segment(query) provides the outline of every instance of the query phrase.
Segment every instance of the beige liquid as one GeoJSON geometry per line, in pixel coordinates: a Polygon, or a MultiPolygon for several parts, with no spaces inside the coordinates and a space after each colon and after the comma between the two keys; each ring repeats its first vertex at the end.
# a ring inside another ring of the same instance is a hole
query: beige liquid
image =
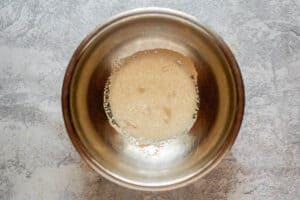
{"type": "Polygon", "coordinates": [[[154,49],[152,50],[142,51],[135,54],[122,60],[115,66],[115,70],[107,81],[104,100],[104,105],[106,113],[110,120],[111,125],[118,131],[135,137],[136,138],[157,141],[171,138],[180,134],[187,133],[195,121],[198,108],[198,94],[196,82],[197,78],[197,74],[193,62],[186,57],[176,52],[164,49],[154,49]]]}

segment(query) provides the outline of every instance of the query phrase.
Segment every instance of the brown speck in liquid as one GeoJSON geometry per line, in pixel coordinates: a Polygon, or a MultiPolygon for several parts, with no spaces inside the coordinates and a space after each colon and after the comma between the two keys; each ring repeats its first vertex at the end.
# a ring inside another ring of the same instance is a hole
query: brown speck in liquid
{"type": "Polygon", "coordinates": [[[144,93],[145,92],[145,88],[140,87],[137,89],[139,93],[144,93]]]}
{"type": "Polygon", "coordinates": [[[169,92],[167,96],[169,97],[167,98],[171,98],[170,99],[175,97],[176,96],[176,92],[174,91],[170,92],[169,92]]]}
{"type": "Polygon", "coordinates": [[[171,109],[166,107],[164,107],[163,110],[165,114],[164,122],[167,123],[169,123],[169,121],[171,117],[171,109]]]}

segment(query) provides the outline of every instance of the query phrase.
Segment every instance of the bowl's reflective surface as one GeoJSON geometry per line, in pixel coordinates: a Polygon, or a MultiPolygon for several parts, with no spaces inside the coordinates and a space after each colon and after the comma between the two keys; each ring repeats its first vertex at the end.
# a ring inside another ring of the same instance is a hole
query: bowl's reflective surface
{"type": "Polygon", "coordinates": [[[242,119],[244,103],[244,97],[242,79],[237,65],[231,53],[222,40],[187,16],[179,12],[163,9],[144,9],[125,13],[107,23],[88,36],[80,45],[72,57],[65,76],[62,99],[65,123],[72,142],[83,157],[93,168],[108,179],[127,187],[145,190],[161,190],[172,189],[187,184],[205,174],[214,167],[231,147],[236,137],[242,119]],[[105,83],[111,71],[112,63],[121,58],[129,56],[138,51],[157,48],[170,49],[192,58],[198,72],[198,84],[200,99],[200,104],[197,119],[189,134],[154,144],[149,144],[138,141],[131,141],[116,132],[110,125],[103,108],[103,95],[105,83]]]}

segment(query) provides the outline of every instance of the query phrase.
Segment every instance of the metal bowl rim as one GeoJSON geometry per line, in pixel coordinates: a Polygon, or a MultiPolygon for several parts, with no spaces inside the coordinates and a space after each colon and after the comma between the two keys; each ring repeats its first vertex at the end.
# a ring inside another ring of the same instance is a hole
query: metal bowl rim
{"type": "Polygon", "coordinates": [[[86,36],[74,52],[68,65],[65,74],[62,87],[62,95],[61,97],[63,117],[67,132],[72,143],[81,156],[88,164],[94,170],[107,179],[115,183],[125,187],[137,190],[150,191],[164,191],[176,189],[187,185],[193,182],[207,174],[224,158],[231,148],[238,134],[243,118],[245,102],[244,85],[239,67],[232,53],[227,45],[220,36],[203,25],[199,23],[196,18],[180,11],[166,8],[150,7],[148,8],[140,8],[126,11],[115,16],[102,25],[98,26],[95,30],[86,36]],[[236,84],[237,98],[237,108],[234,120],[233,125],[225,142],[213,159],[204,170],[199,172],[193,176],[175,183],[169,185],[149,186],[130,183],[120,179],[112,173],[105,169],[97,163],[82,144],[78,135],[77,134],[72,121],[69,102],[71,81],[76,65],[86,48],[85,48],[93,38],[93,37],[106,27],[117,21],[124,19],[131,16],[145,15],[146,14],[154,14],[167,15],[176,19],[180,18],[193,24],[204,30],[214,38],[217,45],[221,49],[229,63],[234,76],[234,80],[236,84]]]}

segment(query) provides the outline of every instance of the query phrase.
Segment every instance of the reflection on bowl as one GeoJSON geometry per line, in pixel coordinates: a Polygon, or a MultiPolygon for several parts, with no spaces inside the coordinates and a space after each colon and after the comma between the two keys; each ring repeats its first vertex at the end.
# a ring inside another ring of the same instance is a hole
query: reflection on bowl
{"type": "Polygon", "coordinates": [[[192,182],[206,174],[215,167],[230,149],[238,133],[242,119],[244,107],[244,93],[241,75],[237,64],[227,45],[216,35],[187,15],[170,9],[152,8],[150,9],[140,9],[124,13],[111,20],[86,37],[76,50],[70,62],[65,75],[62,94],[63,115],[68,133],[75,147],[88,164],[100,174],[110,180],[126,187],[136,189],[153,191],[174,189],[192,182]],[[197,81],[200,103],[195,123],[188,133],[154,143],[149,143],[138,140],[131,139],[119,133],[110,124],[103,106],[105,84],[112,71],[112,66],[116,61],[129,56],[137,52],[152,49],[168,49],[184,55],[193,61],[198,74],[197,81]]]}

